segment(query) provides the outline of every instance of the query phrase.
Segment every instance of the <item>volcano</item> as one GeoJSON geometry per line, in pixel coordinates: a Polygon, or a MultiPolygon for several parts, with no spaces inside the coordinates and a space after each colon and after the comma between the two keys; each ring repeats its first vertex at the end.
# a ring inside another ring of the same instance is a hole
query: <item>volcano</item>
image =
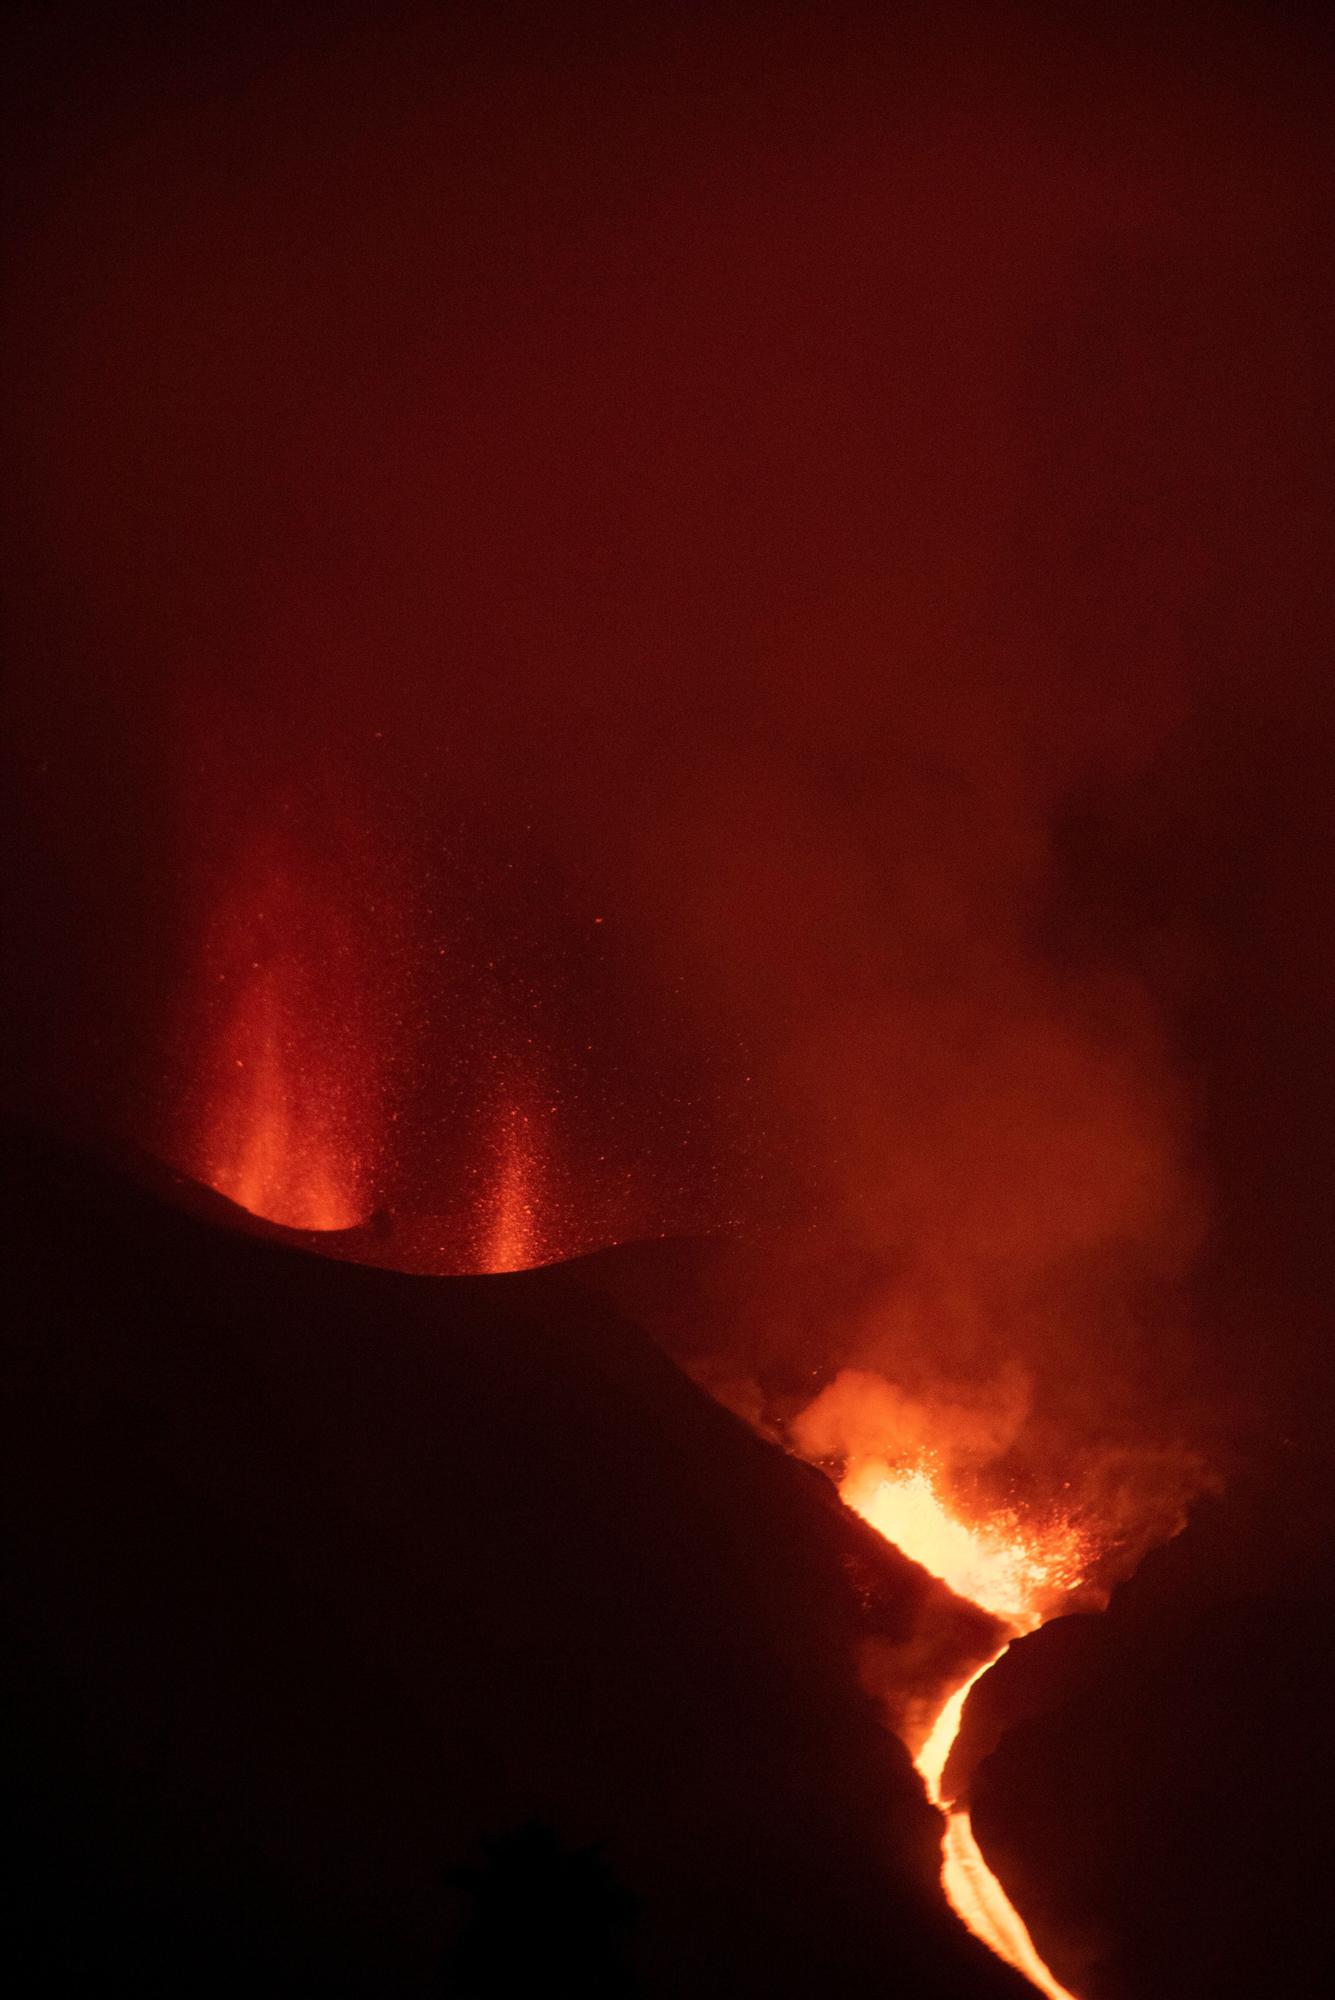
{"type": "MultiPolygon", "coordinates": [[[[10,1926],[41,1991],[128,1974],[152,1992],[516,1992],[564,1961],[588,1991],[813,1996],[845,1987],[997,1999],[1033,1991],[957,1927],[939,1892],[940,1821],[891,1728],[978,1671],[1006,1629],[926,1575],[841,1506],[832,1486],[710,1400],[608,1295],[634,1295],[659,1332],[706,1312],[702,1249],[665,1244],[510,1277],[438,1280],[321,1257],[172,1172],[116,1169],[26,1128],[8,1134],[11,1313],[6,1362],[7,1724],[18,1811],[10,1926]],[[559,1859],[595,1855],[631,1912],[609,1974],[596,1934],[553,1920],[559,1859]],[[509,1944],[471,1928],[465,1891],[528,1841],[538,1857],[502,1897],[509,1944]],[[451,1972],[472,1937],[474,1985],[451,1972]]],[[[1332,1599],[1315,1574],[1285,1600],[1248,1591],[1236,1504],[1211,1506],[1097,1617],[1066,1617],[1014,1645],[970,1700],[940,1796],[971,1799],[977,1836],[1053,1969],[1084,2000],[1251,1992],[1277,1945],[1314,1980],[1321,1953],[1319,1727],[1285,1760],[1274,1752],[1278,1716],[1298,1712],[1332,1599]]]]}
{"type": "MultiPolygon", "coordinates": [[[[938,1819],[857,1672],[857,1645],[874,1634],[898,1656],[904,1701],[960,1676],[996,1646],[996,1628],[849,1516],[823,1477],[782,1455],[709,1399],[575,1270],[478,1280],[428,1280],[326,1260],[254,1234],[242,1212],[179,1183],[177,1200],[31,1136],[11,1139],[7,1560],[13,1675],[7,1712],[21,1805],[13,1910],[25,1959],[52,1986],[129,1974],[152,1991],[439,1992],[461,1917],[451,1879],[535,1826],[565,1853],[597,1848],[633,1907],[625,1991],[807,1996],[848,1986],[1000,1999],[1025,1989],[954,1926],[937,1889],[938,1819]]],[[[553,1974],[561,1950],[535,1890],[523,1974],[553,1974]]]]}
{"type": "Polygon", "coordinates": [[[1331,1512],[1335,914],[1330,401],[1333,17],[1302,9],[650,8],[450,4],[102,8],[20,4],[5,116],[5,856],[7,1168],[6,1718],[19,1811],[7,1916],[39,1990],[321,1993],[998,1996],[1036,1988],[1053,2000],[1184,2000],[1323,1990],[1331,1512]]]}

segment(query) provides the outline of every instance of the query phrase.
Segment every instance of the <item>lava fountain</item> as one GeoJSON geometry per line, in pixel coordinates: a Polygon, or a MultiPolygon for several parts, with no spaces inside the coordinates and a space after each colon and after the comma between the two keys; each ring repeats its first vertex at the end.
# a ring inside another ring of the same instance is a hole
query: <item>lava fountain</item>
{"type": "Polygon", "coordinates": [[[497,1165],[491,1221],[480,1269],[491,1274],[515,1272],[543,1261],[538,1238],[537,1210],[539,1166],[538,1151],[530,1118],[515,1105],[504,1107],[495,1136],[497,1165]]]}
{"type": "MultiPolygon", "coordinates": [[[[1042,1536],[1026,1529],[1015,1515],[1002,1515],[979,1527],[969,1527],[941,1498],[927,1464],[898,1469],[884,1461],[864,1460],[849,1469],[839,1487],[844,1501],[884,1537],[955,1591],[1013,1626],[1013,1637],[1034,1629],[1081,1582],[1086,1548],[1078,1529],[1061,1523],[1042,1536]]],[[[941,1879],[948,1901],[967,1928],[1050,2000],[1076,2000],[1054,1977],[1036,1951],[1025,1924],[985,1862],[972,1832],[969,1811],[944,1796],[943,1777],[971,1689],[1008,1648],[1009,1640],[948,1697],[913,1756],[930,1798],[945,1814],[941,1879]]]]}
{"type": "Polygon", "coordinates": [[[224,1039],[231,1071],[227,1089],[215,1096],[208,1134],[208,1178],[215,1188],[252,1213],[294,1228],[328,1231],[352,1227],[364,1218],[357,1196],[357,1168],[327,1101],[329,1093],[316,1089],[296,1046],[281,968],[256,968],[233,1012],[224,1039]]]}
{"type": "Polygon", "coordinates": [[[235,858],[201,939],[197,976],[186,998],[183,1026],[191,1081],[183,1096],[184,1129],[175,1153],[188,1170],[239,1205],[268,1220],[302,1230],[337,1231],[362,1223],[373,1206],[373,1171],[382,1136],[383,1108],[370,944],[356,921],[357,902],[337,865],[305,852],[297,839],[273,830],[252,835],[235,858]]]}

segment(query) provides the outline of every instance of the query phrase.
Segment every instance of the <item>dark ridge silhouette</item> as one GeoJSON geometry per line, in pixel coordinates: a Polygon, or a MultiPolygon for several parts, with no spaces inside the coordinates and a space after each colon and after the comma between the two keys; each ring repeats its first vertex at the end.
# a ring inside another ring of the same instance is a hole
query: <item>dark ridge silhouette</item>
{"type": "Polygon", "coordinates": [[[1280,1525],[1284,1496],[1243,1491],[1207,1506],[1177,1541],[1152,1554],[1102,1617],[1061,1620],[1016,1645],[971,1700],[951,1778],[969,1783],[974,1828],[987,1859],[1020,1906],[1053,1970],[1085,2000],[1161,2000],[1164,1995],[1236,2000],[1271,1991],[1306,1996],[1323,1991],[1335,1953],[1329,1886],[1328,1804],[1335,1775],[1335,1744],[1324,1677],[1335,1623],[1329,1564],[1286,1561],[1313,1524],[1280,1525]]]}
{"type": "Polygon", "coordinates": [[[469,1922],[447,1882],[487,1837],[540,1822],[569,1854],[595,1845],[637,1911],[625,1934],[627,1969],[645,1995],[809,1996],[847,1989],[984,2000],[1024,1990],[953,1922],[936,1883],[938,1820],[857,1673],[858,1645],[871,1634],[899,1649],[906,1692],[958,1671],[990,1646],[995,1628],[848,1517],[830,1487],[714,1404],[606,1302],[567,1271],[445,1282],[330,1261],[266,1238],[207,1196],[147,1188],[31,1131],[8,1138],[11,1309],[5,1343],[6,1720],[19,1810],[6,1888],[16,1945],[41,1992],[130,1979],[145,1993],[436,1993],[469,1922]]]}
{"type": "Polygon", "coordinates": [[[625,1935],[636,1913],[635,1901],[618,1882],[598,1846],[566,1848],[553,1827],[533,1822],[485,1842],[479,1859],[452,1872],[451,1882],[468,1897],[471,1909],[448,1958],[445,1991],[463,2000],[514,2000],[540,1990],[573,1991],[594,2000],[631,2000],[640,1987],[625,1962],[625,1935]]]}

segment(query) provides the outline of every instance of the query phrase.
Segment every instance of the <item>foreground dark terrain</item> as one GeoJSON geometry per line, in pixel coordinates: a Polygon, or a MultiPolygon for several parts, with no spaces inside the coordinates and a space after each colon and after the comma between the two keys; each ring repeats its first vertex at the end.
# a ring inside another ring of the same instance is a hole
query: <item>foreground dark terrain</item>
{"type": "Polygon", "coordinates": [[[469,1281],[416,1278],[323,1260],[250,1233],[226,1205],[183,1187],[176,1201],[50,1145],[11,1141],[12,1292],[5,1459],[10,1685],[4,1702],[20,1807],[6,1885],[12,1954],[32,1991],[87,1990],[129,1976],[141,1992],[514,1992],[565,1979],[587,1993],[810,1995],[849,1990],[998,1999],[1020,1988],[956,1927],[936,1889],[937,1823],[906,1757],[859,1686],[854,1651],[868,1632],[902,1641],[906,1695],[985,1649],[989,1625],[847,1517],[824,1480],[748,1434],[594,1292],[561,1272],[469,1281]]]}
{"type": "MultiPolygon", "coordinates": [[[[719,1307],[705,1250],[650,1246],[512,1278],[421,1278],[317,1256],[189,1183],[138,1165],[131,1175],[23,1130],[12,1135],[5,1446],[6,1728],[17,1812],[6,1876],[6,1954],[33,1993],[84,1989],[127,1976],[148,1993],[505,1993],[564,1977],[588,1993],[818,1995],[844,1990],[982,2000],[1028,1990],[960,1932],[937,1890],[937,1817],[858,1677],[861,1641],[894,1642],[890,1714],[986,1653],[993,1628],[844,1512],[824,1478],[764,1443],[696,1387],[623,1310],[680,1350],[719,1307]]],[[[1323,1684],[1333,1620],[1314,1469],[1303,1461],[1212,1502],[1097,1615],[1062,1619],[1014,1647],[970,1704],[951,1775],[972,1796],[976,1832],[1056,1973],[1086,2000],[1320,1992],[1331,1953],[1324,1822],[1330,1771],[1323,1684]]]]}
{"type": "Polygon", "coordinates": [[[1271,1991],[1312,1997],[1324,1991],[1335,1957],[1328,1805],[1335,1776],[1327,1684],[1335,1611],[1328,1569],[1285,1563],[1282,1537],[1269,1575],[1248,1574],[1246,1498],[1205,1506],[1181,1538],[1151,1555],[1102,1616],[1059,1620],[1027,1640],[982,1683],[970,1722],[978,1750],[995,1743],[970,1785],[974,1828],[990,1863],[1023,1908],[1051,1967],[1086,2000],[1155,2000],[1171,1994],[1238,2000],[1271,1991]]]}

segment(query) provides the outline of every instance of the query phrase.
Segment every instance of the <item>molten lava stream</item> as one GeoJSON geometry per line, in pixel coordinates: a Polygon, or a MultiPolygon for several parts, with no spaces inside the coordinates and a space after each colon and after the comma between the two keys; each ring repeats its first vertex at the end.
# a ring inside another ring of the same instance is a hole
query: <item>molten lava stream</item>
{"type": "MultiPolygon", "coordinates": [[[[943,1505],[925,1471],[901,1472],[873,1460],[854,1468],[840,1485],[844,1501],[897,1547],[960,1594],[1026,1632],[1043,1621],[1037,1605],[1079,1582],[1080,1543],[1074,1533],[1058,1535],[1049,1546],[1035,1546],[1013,1523],[1008,1530],[970,1530],[943,1505]]],[[[942,1855],[942,1883],[948,1902],[968,1929],[1050,2000],[1077,2000],[1052,1974],[1036,1950],[1023,1921],[985,1861],[973,1835],[968,1810],[944,1799],[942,1780],[970,1690],[1007,1650],[1008,1642],[947,1699],[914,1759],[930,1799],[946,1816],[942,1855]]]]}
{"type": "Polygon", "coordinates": [[[968,1809],[947,1803],[941,1793],[942,1776],[960,1726],[965,1702],[973,1686],[1007,1650],[1005,1646],[948,1699],[915,1761],[931,1800],[947,1815],[943,1847],[942,1882],[948,1901],[969,1930],[1051,2000],[1076,2000],[1054,1977],[1035,1949],[1025,1924],[985,1862],[973,1834],[968,1809]]]}

